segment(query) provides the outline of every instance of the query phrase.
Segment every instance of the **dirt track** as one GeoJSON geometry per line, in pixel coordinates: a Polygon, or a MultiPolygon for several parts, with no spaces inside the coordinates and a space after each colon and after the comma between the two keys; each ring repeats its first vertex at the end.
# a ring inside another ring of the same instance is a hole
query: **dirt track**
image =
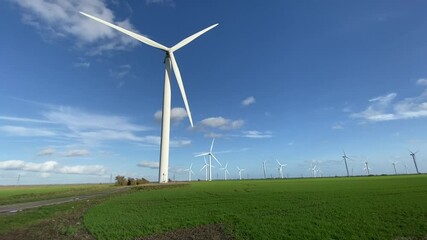
{"type": "Polygon", "coordinates": [[[128,191],[126,190],[132,189],[129,187],[122,187],[118,188],[115,188],[115,189],[102,192],[98,193],[82,195],[62,198],[53,199],[22,203],[13,204],[5,205],[0,206],[0,216],[3,215],[8,215],[28,209],[40,207],[45,206],[60,204],[70,202],[89,199],[94,197],[103,196],[119,192],[128,191]]]}

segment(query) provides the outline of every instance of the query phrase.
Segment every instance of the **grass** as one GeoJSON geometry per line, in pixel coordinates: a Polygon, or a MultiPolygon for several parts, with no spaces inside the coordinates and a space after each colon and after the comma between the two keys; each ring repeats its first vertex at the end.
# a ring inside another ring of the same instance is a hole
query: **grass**
{"type": "Polygon", "coordinates": [[[422,238],[427,236],[427,175],[401,176],[309,179],[266,180],[198,182],[178,188],[151,191],[143,190],[110,199],[88,210],[84,218],[84,223],[90,232],[99,239],[127,239],[189,227],[194,227],[206,224],[224,224],[228,232],[238,239],[373,239],[422,238]]]}
{"type": "Polygon", "coordinates": [[[100,192],[112,188],[112,185],[104,184],[88,184],[84,185],[47,185],[25,186],[0,186],[0,205],[19,203],[32,201],[36,201],[49,199],[83,195],[91,193],[100,192]]]}

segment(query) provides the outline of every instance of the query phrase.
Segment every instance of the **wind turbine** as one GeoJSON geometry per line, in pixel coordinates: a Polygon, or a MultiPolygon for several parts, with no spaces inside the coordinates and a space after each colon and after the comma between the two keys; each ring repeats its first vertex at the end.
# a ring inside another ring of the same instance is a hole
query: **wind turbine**
{"type": "Polygon", "coordinates": [[[317,169],[317,164],[313,162],[310,164],[310,168],[309,166],[308,171],[311,171],[312,175],[312,177],[316,177],[317,169]]]}
{"type": "Polygon", "coordinates": [[[288,165],[286,164],[282,164],[277,160],[276,160],[278,164],[278,167],[279,173],[282,179],[283,179],[283,167],[285,167],[288,165]]]}
{"type": "Polygon", "coordinates": [[[347,159],[350,159],[345,155],[347,154],[343,151],[344,156],[343,154],[342,158],[344,159],[347,175],[347,177],[349,177],[349,175],[350,177],[347,163],[347,159]]]}
{"type": "Polygon", "coordinates": [[[418,151],[414,153],[415,152],[409,151],[410,152],[410,156],[412,157],[416,170],[417,174],[421,174],[420,173],[418,169],[418,167],[416,161],[416,156],[415,156],[418,151]]]}
{"type": "Polygon", "coordinates": [[[266,167],[265,166],[266,160],[264,160],[263,163],[263,169],[264,179],[266,179],[266,167]]]}
{"type": "Polygon", "coordinates": [[[192,165],[194,164],[191,163],[189,168],[184,170],[184,171],[188,171],[189,173],[189,180],[187,181],[191,182],[191,177],[193,173],[194,175],[194,172],[192,170],[192,165]]]}
{"type": "Polygon", "coordinates": [[[406,163],[404,163],[405,171],[407,175],[408,173],[408,171],[406,163]]]}
{"type": "Polygon", "coordinates": [[[395,175],[397,175],[396,164],[399,162],[393,162],[392,164],[394,168],[395,175]]]}
{"type": "Polygon", "coordinates": [[[225,167],[219,169],[225,170],[224,171],[224,180],[227,180],[227,174],[230,174],[227,168],[228,165],[228,161],[225,166],[225,167]]]}
{"type": "Polygon", "coordinates": [[[204,153],[194,156],[196,157],[205,156],[209,156],[209,181],[213,180],[212,179],[212,158],[214,158],[219,165],[222,166],[218,159],[216,158],[212,152],[213,148],[214,142],[215,139],[213,138],[211,146],[209,152],[204,153]]]}
{"type": "Polygon", "coordinates": [[[241,176],[242,171],[246,170],[245,169],[241,169],[237,166],[239,177],[241,181],[242,179],[242,174],[241,176]]]}
{"type": "Polygon", "coordinates": [[[170,87],[171,69],[172,69],[176,78],[183,100],[190,123],[193,128],[193,123],[181,75],[174,55],[174,52],[186,45],[201,35],[218,25],[219,24],[215,24],[186,38],[172,47],[167,47],[139,34],[130,31],[85,13],[81,12],[80,13],[92,19],[117,30],[129,36],[150,46],[161,50],[165,52],[165,57],[164,61],[165,67],[164,88],[163,93],[162,118],[161,138],[160,149],[159,176],[159,183],[166,183],[168,179],[169,155],[170,133],[170,123],[171,101],[171,85],[170,87]]]}
{"type": "Polygon", "coordinates": [[[366,160],[365,165],[365,166],[363,170],[366,171],[366,172],[369,177],[370,174],[370,170],[372,169],[368,167],[368,163],[366,160]]]}
{"type": "Polygon", "coordinates": [[[208,181],[208,164],[205,157],[204,158],[205,165],[200,169],[201,172],[204,168],[205,170],[205,176],[206,174],[205,180],[208,181]]]}

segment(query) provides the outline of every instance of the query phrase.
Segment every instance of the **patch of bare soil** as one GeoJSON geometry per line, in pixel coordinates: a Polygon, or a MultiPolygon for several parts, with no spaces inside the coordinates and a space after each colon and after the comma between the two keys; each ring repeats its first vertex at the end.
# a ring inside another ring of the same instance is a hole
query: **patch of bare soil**
{"type": "Polygon", "coordinates": [[[200,240],[232,240],[235,238],[229,234],[226,230],[224,226],[220,224],[208,224],[210,225],[205,225],[195,228],[188,228],[180,229],[173,231],[161,234],[157,234],[149,236],[137,238],[134,240],[200,240]]]}
{"type": "Polygon", "coordinates": [[[54,217],[50,219],[42,221],[36,224],[29,225],[28,227],[0,235],[0,239],[5,240],[23,239],[40,240],[52,239],[63,240],[94,240],[95,238],[88,233],[83,224],[83,216],[87,209],[99,202],[99,200],[87,200],[85,203],[73,208],[60,216],[54,217]]]}

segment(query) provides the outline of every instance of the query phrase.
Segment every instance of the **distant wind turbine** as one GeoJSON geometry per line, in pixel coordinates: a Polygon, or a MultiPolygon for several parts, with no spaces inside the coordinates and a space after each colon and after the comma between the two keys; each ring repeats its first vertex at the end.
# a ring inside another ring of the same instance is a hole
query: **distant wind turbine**
{"type": "Polygon", "coordinates": [[[211,145],[209,152],[204,153],[194,156],[197,157],[204,156],[208,156],[209,164],[209,181],[213,180],[212,179],[212,158],[214,158],[219,165],[222,166],[218,159],[215,156],[212,152],[214,144],[214,140],[216,139],[213,139],[211,145]]]}
{"type": "Polygon", "coordinates": [[[283,167],[285,167],[288,165],[286,164],[282,164],[277,160],[276,160],[278,164],[278,168],[279,174],[283,180],[283,167]]]}
{"type": "Polygon", "coordinates": [[[237,166],[239,177],[240,180],[242,180],[242,171],[246,170],[245,169],[241,169],[237,166]]]}
{"type": "Polygon", "coordinates": [[[348,178],[350,176],[349,173],[347,161],[347,159],[349,159],[344,151],[343,150],[343,154],[342,158],[344,159],[347,175],[348,178]]]}
{"type": "Polygon", "coordinates": [[[19,174],[18,173],[17,181],[17,185],[19,185],[19,183],[21,175],[19,174]]]}
{"type": "Polygon", "coordinates": [[[194,172],[192,170],[192,165],[194,164],[191,163],[189,168],[184,170],[184,171],[188,171],[189,175],[189,180],[187,181],[191,182],[191,177],[193,173],[194,175],[194,172]]]}
{"type": "Polygon", "coordinates": [[[367,173],[368,177],[370,174],[370,172],[371,168],[369,168],[368,163],[366,160],[365,165],[365,166],[363,170],[367,173]]]}
{"type": "Polygon", "coordinates": [[[171,85],[170,87],[171,69],[174,72],[182,97],[191,126],[194,127],[188,102],[180,72],[174,54],[174,52],[186,45],[201,35],[218,25],[217,23],[186,38],[174,46],[169,48],[146,37],[110,23],[98,18],[82,12],[80,13],[92,19],[117,30],[133,38],[150,46],[161,50],[165,52],[165,57],[164,61],[165,67],[165,72],[163,96],[162,115],[162,121],[160,151],[159,176],[159,183],[167,183],[168,179],[169,154],[170,134],[170,123],[171,101],[171,85]]]}
{"type": "Polygon", "coordinates": [[[396,164],[399,162],[393,162],[392,164],[394,168],[395,175],[397,175],[396,164]]]}
{"type": "Polygon", "coordinates": [[[410,152],[410,156],[412,157],[416,170],[417,174],[420,174],[420,172],[419,172],[416,160],[416,153],[418,153],[418,151],[415,152],[415,153],[411,151],[408,152],[410,152]]]}
{"type": "Polygon", "coordinates": [[[204,168],[205,170],[205,181],[208,181],[208,170],[209,164],[207,162],[205,157],[204,156],[204,161],[205,165],[200,169],[201,172],[204,168]]]}
{"type": "Polygon", "coordinates": [[[266,160],[264,160],[263,163],[263,169],[264,179],[266,179],[266,165],[265,167],[266,160]]]}
{"type": "Polygon", "coordinates": [[[227,174],[230,174],[227,168],[228,166],[228,161],[225,166],[225,167],[219,169],[225,170],[224,171],[224,180],[227,180],[227,174]]]}

